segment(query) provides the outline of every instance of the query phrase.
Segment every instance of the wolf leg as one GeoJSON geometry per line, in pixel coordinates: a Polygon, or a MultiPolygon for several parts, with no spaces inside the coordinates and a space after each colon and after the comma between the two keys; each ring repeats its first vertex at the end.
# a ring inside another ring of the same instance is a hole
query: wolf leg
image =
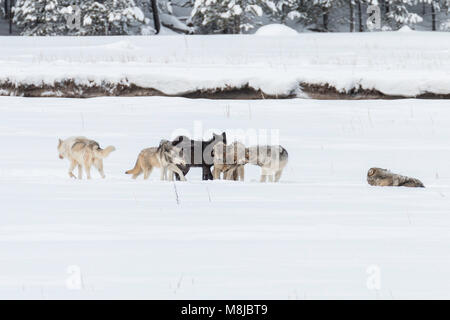
{"type": "Polygon", "coordinates": [[[268,173],[268,180],[269,182],[273,182],[274,174],[275,173],[271,170],[269,170],[268,173]]]}
{"type": "Polygon", "coordinates": [[[76,177],[72,172],[74,169],[76,165],[76,162],[72,160],[68,171],[69,177],[73,178],[77,178],[76,177]]]}
{"type": "Polygon", "coordinates": [[[202,180],[213,180],[213,176],[211,172],[211,166],[207,166],[205,164],[202,168],[203,174],[202,180]]]}
{"type": "Polygon", "coordinates": [[[140,173],[134,174],[132,175],[132,179],[136,179],[140,174],[142,172],[138,172],[140,173]]]}
{"type": "Polygon", "coordinates": [[[263,168],[261,168],[261,175],[260,182],[266,182],[266,179],[268,174],[267,169],[263,168]]]}
{"type": "Polygon", "coordinates": [[[78,179],[80,179],[81,181],[82,177],[82,167],[79,163],[78,166],[78,179]]]}
{"type": "Polygon", "coordinates": [[[168,172],[169,178],[168,176],[169,181],[174,181],[174,177],[176,176],[176,173],[173,171],[169,169],[168,168],[168,172]]]}
{"type": "Polygon", "coordinates": [[[101,159],[96,159],[95,161],[95,165],[100,174],[103,179],[105,178],[104,170],[103,169],[103,160],[101,159]]]}
{"type": "Polygon", "coordinates": [[[282,170],[278,170],[277,172],[276,170],[275,177],[275,182],[278,182],[280,180],[282,172],[282,170]]]}
{"type": "Polygon", "coordinates": [[[235,180],[236,170],[237,169],[233,167],[229,169],[224,172],[224,180],[233,180],[231,181],[235,180]]]}
{"type": "Polygon", "coordinates": [[[177,174],[178,174],[181,180],[182,181],[186,181],[186,179],[183,173],[177,166],[173,164],[170,164],[167,166],[168,170],[172,171],[177,174]]]}
{"type": "MultiPolygon", "coordinates": [[[[190,169],[190,166],[181,166],[183,167],[177,166],[182,172],[184,176],[186,176],[190,169]]],[[[178,181],[182,180],[180,178],[180,175],[173,170],[176,180],[178,181]]]]}
{"type": "Polygon", "coordinates": [[[145,168],[144,171],[144,180],[148,179],[151,173],[153,168],[151,167],[149,168],[145,168]]]}
{"type": "MultiPolygon", "coordinates": [[[[138,176],[142,174],[143,170],[144,169],[139,168],[137,172],[133,173],[132,178],[132,179],[136,179],[138,176]]],[[[151,167],[150,169],[150,173],[152,171],[151,167]]]]}
{"type": "Polygon", "coordinates": [[[91,167],[91,163],[89,161],[85,161],[84,165],[86,174],[87,175],[87,179],[91,179],[90,171],[91,167]]]}
{"type": "Polygon", "coordinates": [[[165,179],[166,175],[166,172],[167,168],[162,166],[161,165],[160,172],[160,180],[163,181],[167,179],[165,179]]]}
{"type": "Polygon", "coordinates": [[[219,179],[220,179],[220,169],[218,167],[214,166],[213,173],[213,178],[214,180],[219,179]]]}
{"type": "Polygon", "coordinates": [[[237,181],[239,180],[239,167],[237,166],[238,167],[234,167],[233,169],[232,178],[231,176],[232,180],[237,181]]]}
{"type": "Polygon", "coordinates": [[[239,165],[237,171],[238,169],[238,177],[240,181],[244,181],[245,175],[245,170],[243,165],[239,165]]]}
{"type": "Polygon", "coordinates": [[[173,177],[174,175],[172,171],[170,170],[168,170],[168,177],[167,177],[169,181],[173,181],[174,180],[173,177]]]}

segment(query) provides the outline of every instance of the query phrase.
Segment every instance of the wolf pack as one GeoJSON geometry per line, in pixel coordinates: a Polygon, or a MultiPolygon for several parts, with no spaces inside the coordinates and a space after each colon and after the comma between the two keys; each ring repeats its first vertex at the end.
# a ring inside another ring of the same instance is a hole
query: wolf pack
{"type": "MultiPolygon", "coordinates": [[[[288,152],[281,145],[259,145],[248,147],[238,141],[228,144],[226,133],[214,134],[210,140],[193,140],[186,136],[179,136],[171,141],[165,139],[161,140],[158,146],[146,148],[139,153],[133,168],[124,173],[130,175],[135,179],[142,174],[144,179],[148,179],[154,168],[160,169],[160,180],[175,180],[187,181],[186,176],[192,167],[202,167],[202,180],[215,180],[219,179],[239,181],[244,181],[244,165],[251,164],[261,167],[260,182],[278,182],[288,161],[288,152]]],[[[81,136],[67,138],[66,140],[59,139],[57,147],[60,159],[68,159],[70,164],[68,172],[70,178],[77,178],[72,171],[77,167],[78,171],[78,179],[82,179],[84,168],[87,178],[91,180],[91,167],[96,168],[101,176],[105,178],[103,167],[103,159],[116,150],[113,145],[102,149],[97,141],[81,136]]]]}
{"type": "MultiPolygon", "coordinates": [[[[148,179],[154,168],[160,169],[160,180],[175,180],[187,181],[186,176],[192,167],[202,167],[202,180],[215,180],[219,179],[239,181],[244,181],[245,173],[244,167],[248,164],[259,166],[261,170],[260,182],[278,182],[288,162],[288,151],[280,145],[259,145],[247,147],[241,142],[237,141],[227,144],[227,137],[225,131],[221,134],[214,134],[210,140],[193,140],[186,136],[179,136],[172,140],[162,139],[158,146],[146,148],[139,153],[133,168],[124,172],[135,179],[142,174],[144,179],[148,179]]],[[[77,178],[73,173],[74,168],[78,167],[78,179],[82,179],[83,167],[88,179],[91,179],[91,168],[95,166],[102,178],[105,178],[103,167],[103,159],[116,150],[113,145],[102,149],[97,141],[81,136],[67,138],[63,140],[59,139],[57,147],[60,159],[68,159],[70,163],[68,173],[70,178],[77,178]]],[[[368,170],[367,177],[367,183],[373,186],[424,187],[423,183],[418,179],[393,173],[386,169],[373,167],[368,170]]]]}

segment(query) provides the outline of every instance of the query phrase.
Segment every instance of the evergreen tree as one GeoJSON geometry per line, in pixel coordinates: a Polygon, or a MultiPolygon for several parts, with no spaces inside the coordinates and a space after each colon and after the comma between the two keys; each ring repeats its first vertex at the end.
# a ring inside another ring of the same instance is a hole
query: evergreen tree
{"type": "MultiPolygon", "coordinates": [[[[442,6],[442,10],[446,12],[447,18],[450,14],[450,0],[443,0],[442,6]]],[[[442,22],[440,26],[440,30],[445,31],[450,31],[450,17],[442,22]]]]}
{"type": "Polygon", "coordinates": [[[322,16],[322,22],[324,32],[329,30],[329,12],[335,1],[331,0],[314,0],[313,4],[321,11],[320,15],[322,16]]]}
{"type": "Polygon", "coordinates": [[[139,28],[143,25],[145,18],[141,9],[136,6],[134,0],[108,0],[100,1],[80,0],[76,1],[70,0],[18,0],[14,9],[14,21],[21,31],[21,35],[64,35],[68,34],[77,35],[123,35],[139,33],[139,28]],[[79,28],[71,30],[68,25],[68,21],[75,12],[71,6],[75,2],[81,11],[81,19],[79,28]]]}
{"type": "MultiPolygon", "coordinates": [[[[431,14],[431,30],[436,32],[437,28],[437,15],[441,10],[441,0],[418,0],[418,3],[421,3],[424,9],[422,10],[425,11],[425,6],[429,6],[431,14]]],[[[423,11],[423,15],[425,14],[423,11]]]]}
{"type": "Polygon", "coordinates": [[[287,20],[291,20],[298,21],[307,17],[304,10],[305,8],[303,1],[291,0],[275,0],[273,1],[267,2],[266,7],[266,11],[269,16],[274,20],[280,23],[284,24],[287,20]]]}
{"type": "Polygon", "coordinates": [[[95,1],[96,2],[84,2],[81,4],[82,20],[81,22],[82,28],[77,32],[81,35],[104,35],[108,34],[109,27],[108,20],[109,9],[103,4],[95,1]]]}
{"type": "Polygon", "coordinates": [[[133,34],[133,30],[135,31],[141,26],[142,26],[145,20],[145,16],[140,8],[136,6],[134,0],[106,0],[105,5],[109,11],[107,19],[108,19],[108,35],[122,35],[133,34]]]}
{"type": "Polygon", "coordinates": [[[14,22],[21,31],[21,35],[33,35],[37,36],[56,35],[63,33],[66,28],[66,26],[63,20],[63,16],[60,12],[58,6],[58,0],[18,0],[13,9],[14,18],[14,22]]]}
{"type": "Polygon", "coordinates": [[[6,7],[6,1],[4,0],[0,0],[0,17],[6,17],[6,10],[7,12],[5,5],[6,7]]]}
{"type": "Polygon", "coordinates": [[[406,25],[411,26],[417,23],[421,23],[423,19],[418,14],[412,13],[408,10],[414,5],[415,0],[386,0],[386,22],[392,29],[396,30],[406,25]]]}
{"type": "Polygon", "coordinates": [[[263,7],[266,6],[269,1],[265,0],[195,0],[194,7],[191,14],[191,21],[194,26],[198,28],[200,32],[207,33],[222,33],[233,34],[247,32],[260,23],[257,18],[262,16],[263,12],[263,7]]]}

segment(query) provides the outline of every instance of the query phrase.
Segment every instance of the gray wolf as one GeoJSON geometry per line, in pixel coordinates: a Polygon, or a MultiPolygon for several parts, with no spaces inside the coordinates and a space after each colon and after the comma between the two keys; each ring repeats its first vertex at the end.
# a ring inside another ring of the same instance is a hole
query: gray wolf
{"type": "MultiPolygon", "coordinates": [[[[212,139],[205,141],[200,141],[192,140],[185,136],[178,136],[172,141],[172,145],[179,147],[183,150],[183,155],[186,160],[186,164],[178,166],[182,171],[185,176],[188,173],[191,167],[202,167],[202,180],[212,180],[213,176],[211,172],[211,168],[213,164],[213,148],[217,143],[222,142],[226,144],[226,133],[224,132],[220,135],[214,133],[212,139]]],[[[179,174],[175,174],[178,181],[179,179],[179,174]]]]}
{"type": "Polygon", "coordinates": [[[82,179],[82,167],[84,167],[87,177],[87,179],[91,179],[90,170],[92,166],[96,167],[103,179],[105,177],[103,169],[103,159],[107,157],[111,152],[115,151],[115,146],[109,146],[104,149],[100,147],[99,143],[95,141],[82,136],[77,137],[71,137],[64,140],[59,139],[57,149],[59,154],[59,158],[62,159],[66,158],[70,161],[70,165],[68,173],[70,177],[76,178],[72,172],[77,165],[78,167],[78,179],[82,179]]]}
{"type": "Polygon", "coordinates": [[[245,156],[247,162],[261,167],[261,175],[260,182],[266,182],[266,178],[271,182],[279,182],[282,172],[288,161],[288,153],[285,148],[279,145],[270,146],[266,145],[262,146],[255,146],[247,148],[246,147],[245,156]]]}
{"type": "Polygon", "coordinates": [[[370,185],[375,186],[394,186],[415,187],[424,187],[423,183],[417,179],[393,173],[386,169],[378,168],[374,167],[369,170],[367,174],[367,180],[370,185]]]}
{"type": "Polygon", "coordinates": [[[183,157],[181,149],[172,145],[170,141],[162,139],[158,147],[152,147],[144,149],[140,152],[136,161],[134,168],[124,172],[127,174],[132,174],[132,178],[136,179],[143,171],[144,175],[144,179],[148,179],[154,167],[161,169],[161,174],[160,176],[161,180],[173,180],[173,173],[179,174],[182,181],[186,181],[184,174],[176,165],[185,165],[186,161],[183,157]]]}
{"type": "Polygon", "coordinates": [[[235,142],[230,145],[226,145],[221,141],[214,146],[213,151],[214,158],[213,159],[214,164],[213,175],[213,179],[220,179],[221,172],[223,174],[223,178],[227,180],[236,180],[244,181],[244,166],[247,162],[245,158],[245,152],[246,150],[245,145],[239,142],[235,142]]]}

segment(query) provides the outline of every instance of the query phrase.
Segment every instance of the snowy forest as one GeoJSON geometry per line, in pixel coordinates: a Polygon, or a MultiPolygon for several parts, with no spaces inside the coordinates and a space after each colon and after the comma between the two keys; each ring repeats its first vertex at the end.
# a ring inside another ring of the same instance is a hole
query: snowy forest
{"type": "Polygon", "coordinates": [[[450,0],[272,0],[96,0],[0,0],[0,20],[11,20],[11,24],[18,34],[39,36],[62,35],[149,35],[160,32],[166,34],[178,33],[193,34],[237,34],[254,33],[260,26],[275,23],[284,24],[300,32],[356,32],[397,30],[406,25],[413,30],[450,31],[450,0]],[[370,24],[375,22],[377,14],[379,22],[377,28],[370,28],[370,24]]]}

